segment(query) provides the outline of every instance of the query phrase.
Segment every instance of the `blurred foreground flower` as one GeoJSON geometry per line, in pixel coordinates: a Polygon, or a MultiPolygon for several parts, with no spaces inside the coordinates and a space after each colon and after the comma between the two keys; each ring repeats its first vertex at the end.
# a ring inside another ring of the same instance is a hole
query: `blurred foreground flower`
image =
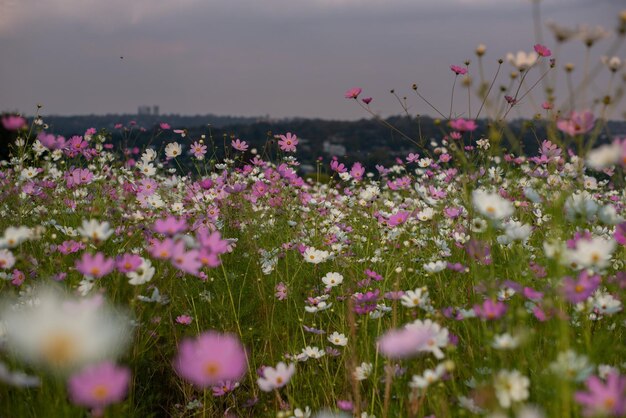
{"type": "Polygon", "coordinates": [[[592,376],[587,379],[586,384],[588,392],[580,391],[576,392],[575,399],[578,403],[585,406],[584,416],[621,416],[626,413],[626,377],[620,375],[616,372],[610,372],[607,377],[605,384],[597,376],[592,376]]]}
{"type": "Polygon", "coordinates": [[[100,295],[83,299],[69,297],[52,288],[40,288],[28,295],[28,299],[6,304],[0,312],[0,318],[4,324],[6,331],[6,346],[17,357],[31,364],[44,366],[56,371],[67,371],[107,359],[115,359],[125,350],[131,335],[128,319],[108,306],[100,295]]]}
{"type": "Polygon", "coordinates": [[[7,116],[3,116],[1,120],[2,124],[6,130],[13,131],[19,130],[21,128],[26,125],[26,119],[20,116],[12,115],[7,116]]]}
{"type": "Polygon", "coordinates": [[[128,368],[117,366],[113,363],[108,361],[103,363],[86,367],[85,369],[71,376],[68,382],[69,395],[74,404],[92,408],[95,408],[94,414],[110,404],[122,401],[125,397],[127,392],[131,374],[128,368]]]}
{"type": "Polygon", "coordinates": [[[568,119],[562,119],[557,122],[557,128],[568,135],[573,136],[586,133],[592,130],[595,122],[593,113],[589,111],[580,112],[580,113],[573,111],[568,119]]]}
{"type": "Polygon", "coordinates": [[[209,331],[202,334],[197,339],[186,339],[180,344],[178,354],[174,361],[174,367],[180,376],[201,388],[206,388],[210,386],[215,386],[224,381],[237,381],[243,376],[247,369],[247,358],[244,348],[238,338],[232,334],[223,334],[213,331],[209,331]]]}

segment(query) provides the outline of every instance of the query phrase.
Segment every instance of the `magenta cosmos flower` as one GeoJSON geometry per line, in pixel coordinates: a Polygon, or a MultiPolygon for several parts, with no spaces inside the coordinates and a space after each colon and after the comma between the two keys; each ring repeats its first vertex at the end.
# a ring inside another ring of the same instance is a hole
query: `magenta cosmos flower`
{"type": "Polygon", "coordinates": [[[535,44],[534,47],[535,52],[537,52],[537,54],[543,57],[550,57],[552,54],[551,50],[546,47],[546,46],[539,44],[535,44]]]}
{"type": "Polygon", "coordinates": [[[245,373],[247,369],[247,358],[244,348],[238,338],[232,334],[222,334],[215,331],[208,331],[193,339],[185,339],[179,346],[178,354],[174,361],[174,367],[179,375],[200,388],[205,388],[217,385],[222,381],[238,381],[245,373]]]}
{"type": "Polygon", "coordinates": [[[467,74],[467,69],[465,68],[454,65],[451,65],[450,68],[456,75],[463,75],[467,74]]]}
{"type": "Polygon", "coordinates": [[[344,97],[348,99],[357,99],[359,95],[362,91],[362,89],[358,87],[353,87],[355,88],[352,88],[347,91],[346,92],[344,97]]]}
{"type": "Polygon", "coordinates": [[[70,398],[74,404],[96,409],[101,409],[113,403],[122,401],[125,397],[127,392],[131,374],[128,368],[117,366],[113,363],[108,361],[98,364],[89,366],[80,371],[69,378],[68,387],[70,398]]]}
{"type": "Polygon", "coordinates": [[[580,134],[584,134],[592,130],[594,126],[595,119],[593,113],[589,111],[585,111],[580,113],[573,111],[571,114],[569,119],[562,119],[557,122],[557,128],[563,132],[571,136],[575,136],[580,134]]]}
{"type": "Polygon", "coordinates": [[[578,391],[575,395],[575,401],[584,406],[584,416],[621,416],[626,413],[626,377],[620,375],[616,372],[610,372],[607,377],[605,385],[598,377],[594,376],[589,377],[585,382],[587,387],[588,392],[578,391]]]}

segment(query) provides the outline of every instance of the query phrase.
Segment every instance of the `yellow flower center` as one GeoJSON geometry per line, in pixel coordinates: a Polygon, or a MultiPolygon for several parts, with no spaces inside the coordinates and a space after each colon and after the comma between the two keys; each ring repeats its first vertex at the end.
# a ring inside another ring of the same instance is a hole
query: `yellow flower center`
{"type": "Polygon", "coordinates": [[[43,344],[42,353],[43,358],[49,363],[55,366],[65,366],[75,357],[76,351],[76,341],[72,336],[65,332],[59,332],[49,336],[43,344]]]}
{"type": "Polygon", "coordinates": [[[94,387],[91,392],[92,396],[97,400],[101,401],[105,399],[109,393],[109,389],[104,385],[103,384],[99,384],[94,387]]]}
{"type": "Polygon", "coordinates": [[[215,362],[211,361],[204,365],[204,371],[205,375],[210,377],[214,377],[218,374],[219,370],[219,364],[215,362]]]}

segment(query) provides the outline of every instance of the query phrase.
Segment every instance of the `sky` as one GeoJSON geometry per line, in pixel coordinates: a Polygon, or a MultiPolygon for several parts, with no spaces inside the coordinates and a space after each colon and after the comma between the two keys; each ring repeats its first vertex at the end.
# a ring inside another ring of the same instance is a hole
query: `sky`
{"type": "MultiPolygon", "coordinates": [[[[470,73],[477,73],[475,49],[480,42],[488,47],[484,60],[485,74],[491,79],[497,68],[497,59],[519,50],[531,51],[535,42],[531,0],[0,0],[0,111],[18,111],[32,116],[38,103],[43,105],[42,113],[54,115],[121,113],[135,113],[139,105],[158,105],[162,113],[287,117],[354,119],[369,116],[358,104],[343,97],[346,90],[356,86],[363,88],[362,97],[372,96],[371,110],[383,116],[401,113],[403,109],[389,92],[392,88],[401,96],[408,96],[409,113],[431,114],[435,113],[415,95],[410,86],[417,82],[420,92],[447,115],[454,76],[449,67],[471,59],[470,73]]],[[[587,23],[614,29],[619,11],[626,8],[621,0],[542,0],[540,4],[543,21],[551,19],[565,26],[587,23]]],[[[570,61],[582,66],[585,49],[580,41],[570,41],[559,50],[560,62],[570,61]]],[[[467,94],[457,84],[453,114],[467,115],[467,94]]],[[[613,41],[601,41],[591,52],[594,64],[613,41]]],[[[512,66],[504,64],[496,86],[507,83],[512,66]]],[[[550,32],[543,26],[544,44],[554,48],[555,42],[550,32]]],[[[617,55],[626,59],[626,48],[622,47],[617,55]]],[[[574,71],[574,77],[581,77],[581,71],[574,71]]]]}

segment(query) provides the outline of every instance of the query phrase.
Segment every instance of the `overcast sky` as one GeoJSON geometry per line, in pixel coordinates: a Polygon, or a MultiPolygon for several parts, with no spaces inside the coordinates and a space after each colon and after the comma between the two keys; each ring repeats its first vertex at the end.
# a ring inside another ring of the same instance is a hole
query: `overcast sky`
{"type": "MultiPolygon", "coordinates": [[[[274,117],[312,117],[351,119],[368,116],[354,103],[343,98],[344,91],[353,86],[362,86],[365,96],[373,96],[372,109],[384,115],[400,113],[401,109],[388,92],[393,88],[401,95],[410,95],[411,113],[433,113],[411,94],[411,83],[418,83],[421,92],[437,106],[448,111],[453,75],[450,64],[462,65],[466,58],[475,62],[474,49],[480,43],[486,44],[485,71],[489,76],[495,72],[497,59],[517,50],[531,51],[534,40],[530,0],[0,0],[0,111],[16,110],[32,115],[38,102],[44,104],[44,114],[134,113],[139,105],[159,105],[162,113],[240,115],[267,115],[274,117]]],[[[613,30],[620,10],[626,8],[622,0],[543,0],[542,17],[571,27],[580,23],[600,24],[613,30]]],[[[581,62],[584,51],[581,41],[572,41],[561,49],[562,61],[581,62]]],[[[461,114],[467,110],[467,96],[458,92],[454,113],[461,114]]],[[[594,60],[612,43],[611,39],[600,42],[594,60]]],[[[544,28],[545,44],[554,48],[553,36],[544,28]]],[[[502,84],[511,68],[506,64],[502,84]]],[[[617,54],[626,59],[625,47],[617,54]]]]}

